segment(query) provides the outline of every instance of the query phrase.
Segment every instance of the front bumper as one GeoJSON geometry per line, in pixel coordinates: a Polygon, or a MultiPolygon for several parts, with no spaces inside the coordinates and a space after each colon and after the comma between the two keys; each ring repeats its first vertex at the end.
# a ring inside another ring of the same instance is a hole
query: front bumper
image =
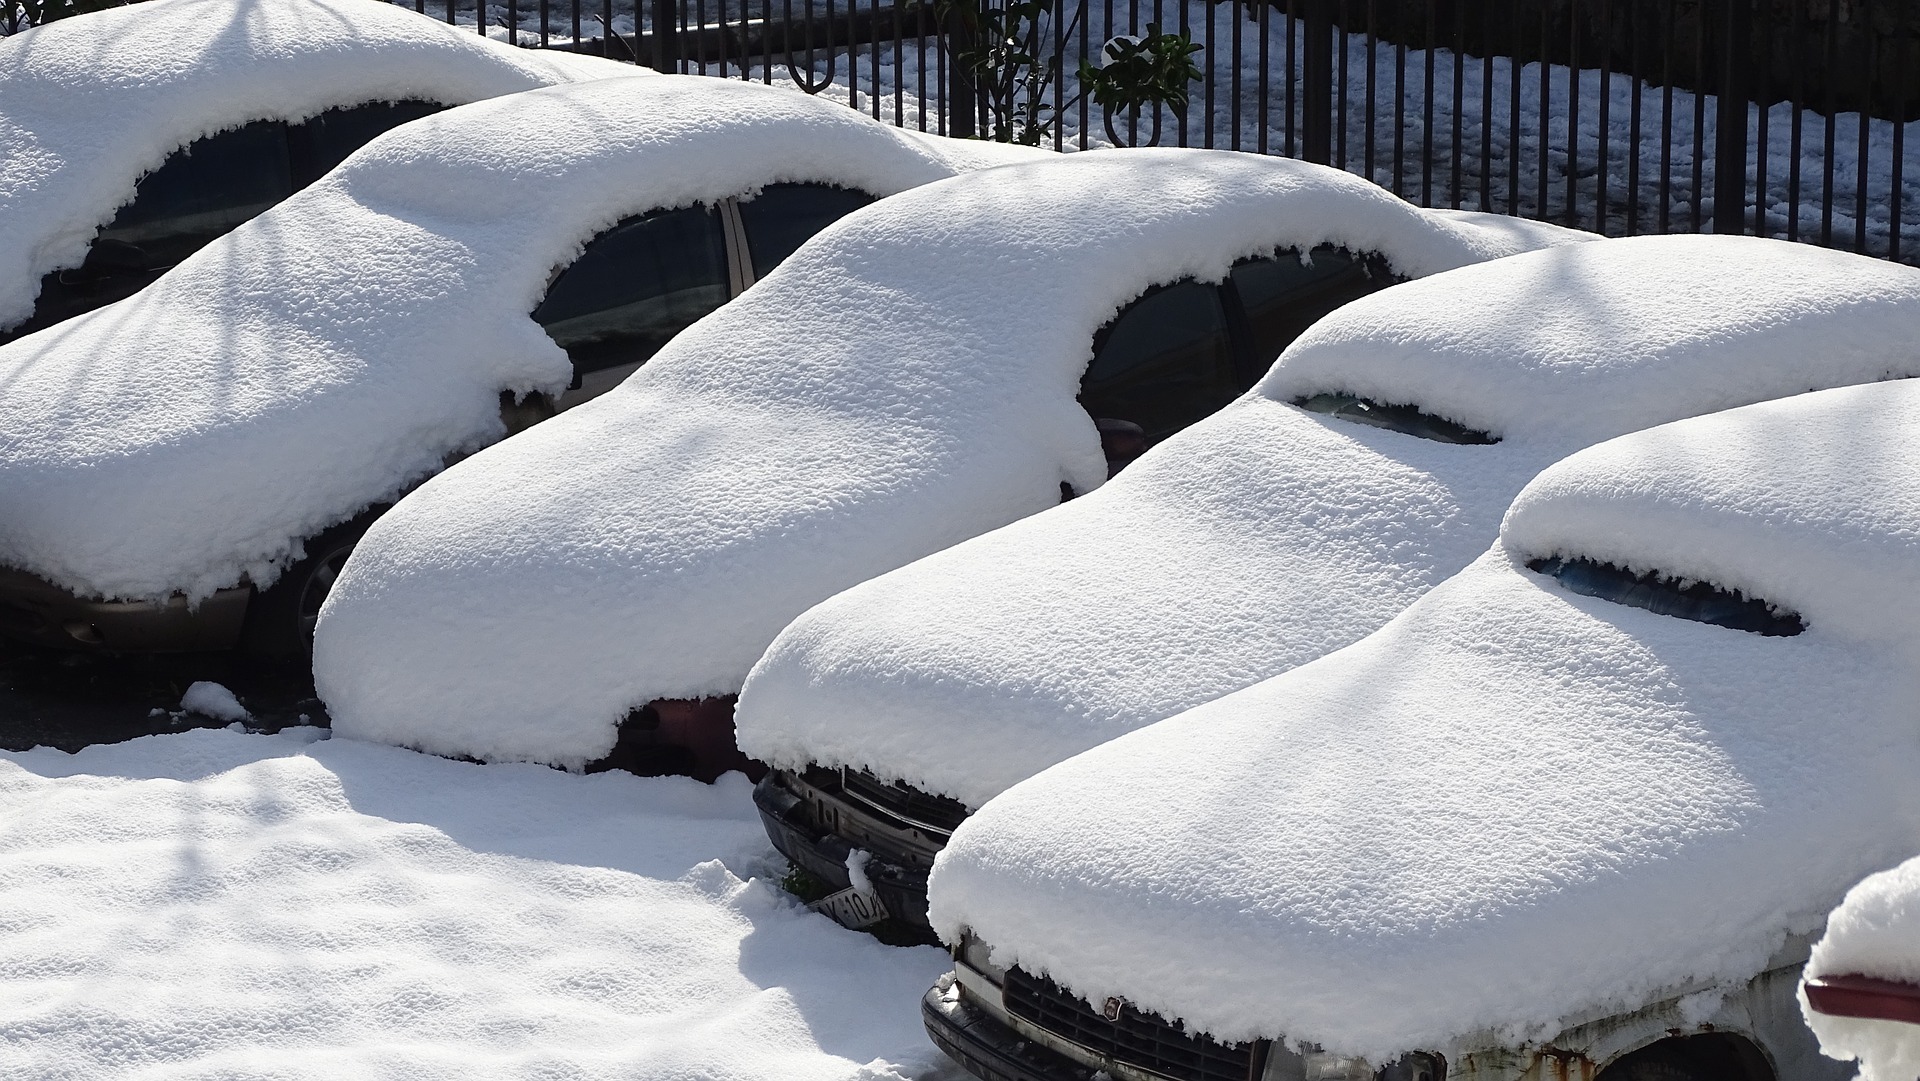
{"type": "Polygon", "coordinates": [[[163,602],[84,599],[37,576],[8,568],[0,568],[0,637],[49,648],[97,652],[182,652],[230,650],[238,645],[252,589],[246,586],[223,589],[190,608],[185,597],[176,594],[163,602]]]}
{"type": "MultiPolygon", "coordinates": [[[[846,859],[859,846],[838,833],[819,829],[809,821],[805,800],[779,783],[785,771],[775,771],[757,783],[752,795],[772,844],[792,863],[836,891],[852,886],[846,859]]],[[[875,892],[900,931],[908,937],[927,944],[938,943],[927,916],[927,879],[925,871],[876,858],[867,863],[866,872],[875,892]]]]}
{"type": "Polygon", "coordinates": [[[921,1010],[923,1023],[933,1043],[980,1081],[1088,1081],[1095,1071],[1028,1040],[965,1000],[956,986],[946,989],[937,984],[922,997],[921,1010]]]}

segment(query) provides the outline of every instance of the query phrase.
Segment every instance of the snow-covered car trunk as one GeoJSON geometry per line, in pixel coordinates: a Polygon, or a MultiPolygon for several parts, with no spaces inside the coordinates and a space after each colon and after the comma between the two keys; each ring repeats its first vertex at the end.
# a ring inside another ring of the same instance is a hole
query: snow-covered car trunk
{"type": "Polygon", "coordinates": [[[1753,238],[1686,236],[1598,242],[1534,252],[1410,282],[1350,303],[1302,334],[1253,393],[1148,453],[1100,491],[880,576],[817,605],[784,630],[749,676],[736,713],[742,749],[780,770],[757,794],[777,844],[821,878],[853,848],[875,854],[868,870],[907,920],[924,920],[925,866],[960,816],[1022,779],[1097,744],[1315,659],[1365,636],[1486,549],[1511,498],[1543,467],[1591,443],[1666,421],[1816,388],[1920,373],[1920,271],[1862,257],[1753,238]],[[1363,414],[1316,412],[1352,398],[1376,403],[1363,414]],[[1497,443],[1446,443],[1473,430],[1497,443]],[[939,819],[905,806],[912,799],[946,812],[939,819]]]}
{"type": "Polygon", "coordinates": [[[1823,1053],[1839,1060],[1860,1062],[1860,1081],[1907,1081],[1920,1074],[1920,857],[1862,880],[1829,916],[1824,935],[1812,948],[1800,994],[1805,1021],[1819,1038],[1823,1053]]]}
{"type": "MultiPolygon", "coordinates": [[[[1362,642],[1077,756],[1007,790],[959,827],[932,874],[930,915],[946,940],[976,942],[959,991],[930,995],[926,1013],[937,1032],[959,1007],[1000,1012],[993,969],[1047,980],[1071,1000],[1122,1002],[1227,1044],[1268,1038],[1383,1065],[1412,1050],[1445,1055],[1450,1076],[1515,1078],[1538,1055],[1589,1071],[1632,1052],[1658,1056],[1706,1024],[1768,1052],[1787,1077],[1828,1076],[1791,1008],[1794,953],[1852,882],[1911,853],[1920,818],[1908,779],[1920,765],[1912,705],[1920,691],[1920,612],[1908,601],[1920,578],[1913,538],[1920,529],[1920,384],[1907,380],[1817,392],[1669,424],[1597,445],[1548,468],[1515,499],[1494,548],[1362,642]]],[[[1659,1077],[1727,1076],[1679,1066],[1659,1077]]]]}
{"type": "Polygon", "coordinates": [[[607,753],[627,712],[652,701],[732,695],[773,635],[811,604],[874,575],[1059,502],[1062,485],[1086,493],[1108,476],[1097,431],[1074,398],[1098,328],[1148,287],[1188,277],[1217,282],[1238,258],[1324,244],[1384,255],[1397,275],[1420,276],[1575,236],[1422,211],[1349,174],[1297,162],[1217,151],[1093,152],[975,173],[898,196],[841,219],[729,307],[691,327],[615,392],[450,469],[414,493],[371,531],[323,610],[315,648],[315,677],[340,733],[450,754],[578,765],[607,753]]]}
{"type": "MultiPolygon", "coordinates": [[[[452,459],[503,437],[502,395],[559,397],[577,372],[562,348],[529,314],[590,240],[638,214],[744,197],[787,180],[836,184],[879,196],[994,162],[1043,153],[912,137],[839,106],[767,86],[693,77],[659,76],[589,82],[496,98],[425,118],[376,139],[326,178],[209,245],[135,297],[0,348],[0,505],[0,566],[46,580],[40,591],[125,600],[156,618],[266,587],[311,544],[351,544],[325,531],[392,500],[452,459]]],[[[2,578],[0,592],[30,609],[44,597],[2,578]]]]}
{"type": "Polygon", "coordinates": [[[97,233],[134,195],[136,183],[180,148],[198,139],[262,120],[305,121],[332,107],[367,102],[420,100],[451,106],[540,87],[641,72],[603,59],[516,49],[393,5],[355,0],[155,0],[57,21],[0,39],[0,332],[28,319],[45,275],[81,266],[97,233]]]}

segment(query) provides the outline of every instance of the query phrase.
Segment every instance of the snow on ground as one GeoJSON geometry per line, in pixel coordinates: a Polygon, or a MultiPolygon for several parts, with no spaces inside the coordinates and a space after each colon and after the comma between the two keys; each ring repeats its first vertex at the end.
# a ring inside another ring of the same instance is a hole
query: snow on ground
{"type": "Polygon", "coordinates": [[[30,314],[43,274],[80,264],[96,231],[132,198],[137,180],[194,139],[260,119],[304,120],[332,107],[381,100],[423,99],[454,105],[554,84],[637,72],[605,60],[509,48],[391,5],[352,0],[155,0],[135,8],[117,8],[52,23],[0,39],[0,329],[19,323],[30,314]]]}
{"type": "Polygon", "coordinates": [[[183,592],[196,599],[247,577],[263,588],[301,551],[300,540],[399,494],[459,455],[503,437],[499,393],[560,392],[574,373],[566,355],[530,317],[556,268],[572,263],[588,239],[630,214],[718,200],[785,180],[825,181],[884,195],[1014,155],[1052,154],[921,138],[784,90],[689,76],[601,80],[501,97],[437,114],[384,134],[323,179],[199,251],[137,296],[0,347],[0,503],[0,564],[32,572],[84,595],[143,598],[183,592]]]}
{"type": "Polygon", "coordinates": [[[1363,642],[1090,751],[1009,789],[958,828],[931,875],[932,920],[947,939],[969,928],[994,947],[994,961],[1044,973],[1097,1003],[1111,994],[1225,1040],[1284,1035],[1380,1062],[1414,1047],[1460,1054],[1467,1033],[1499,1033],[1499,1042],[1548,1038],[1568,1019],[1630,1009],[1688,984],[1737,985],[1759,971],[1788,934],[1812,932],[1853,882],[1912,853],[1920,812],[1910,795],[1920,751],[1911,711],[1920,687],[1910,595],[1920,584],[1920,470],[1907,450],[1920,436],[1920,382],[1903,380],[1808,394],[1666,425],[1599,445],[1556,464],[1519,497],[1500,544],[1363,642]],[[1805,615],[1804,633],[1773,638],[1578,595],[1522,564],[1554,554],[1609,559],[1730,586],[1805,615]]]}
{"type": "MultiPolygon", "coordinates": [[[[1807,977],[1856,975],[1920,985],[1920,857],[1868,877],[1848,892],[1842,904],[1829,915],[1825,936],[1815,944],[1805,971],[1807,977]]],[[[1822,1052],[1836,1059],[1861,1061],[1861,1081],[1909,1081],[1920,1074],[1920,1025],[1898,1021],[1843,1017],[1814,1012],[1807,1004],[1804,986],[1801,992],[1802,1014],[1821,1042],[1822,1052]]]]}
{"type": "Polygon", "coordinates": [[[1012,784],[1089,747],[1290,669],[1364,637],[1485,550],[1511,500],[1538,471],[1581,446],[1667,421],[1821,387],[1920,374],[1920,271],[1868,258],[1755,238],[1680,236],[1613,240],[1542,251],[1455,270],[1372,294],[1320,320],[1287,349],[1257,391],[1153,450],[1096,493],[920,560],[820,603],[781,633],[749,676],[736,713],[741,748],[776,767],[854,766],[977,806],[1012,784]],[[1449,445],[1307,412],[1288,403],[1331,390],[1419,408],[1502,438],[1493,446],[1449,445]]]}
{"type": "Polygon", "coordinates": [[[791,618],[835,592],[965,538],[1058,504],[1062,482],[1084,493],[1107,478],[1095,426],[1075,400],[1096,329],[1149,286],[1190,276],[1216,281],[1239,256],[1329,243],[1384,255],[1399,274],[1424,275],[1539,244],[1506,230],[1421,212],[1351,174],[1273,157],[1165,150],[1081,154],[973,173],[886,199],[832,225],[733,303],[689,328],[614,391],[452,467],[410,495],[367,534],[330,595],[315,634],[315,679],[339,732],[453,755],[577,764],[605,755],[626,712],[653,699],[734,694],[768,642],[791,618]]]}
{"type": "Polygon", "coordinates": [[[248,712],[231,691],[220,683],[207,681],[196,681],[189,686],[179,702],[181,710],[196,713],[218,720],[233,722],[244,722],[251,719],[248,712]]]}
{"type": "Polygon", "coordinates": [[[477,767],[293,728],[274,737],[205,730],[64,752],[0,753],[0,1058],[9,1081],[97,1078],[525,1078],[837,1078],[889,1081],[939,1068],[918,1020],[918,997],[947,963],[940,950],[888,948],[807,911],[763,877],[772,859],[740,776],[710,787],[680,778],[640,779],[619,772],[583,777],[531,766],[477,767]]]}

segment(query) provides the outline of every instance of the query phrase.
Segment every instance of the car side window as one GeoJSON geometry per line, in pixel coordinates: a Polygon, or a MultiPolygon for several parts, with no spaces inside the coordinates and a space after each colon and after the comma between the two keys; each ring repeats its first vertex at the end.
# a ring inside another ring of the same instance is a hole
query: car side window
{"type": "Polygon", "coordinates": [[[706,206],[653,212],[625,220],[591,240],[580,257],[557,276],[532,316],[571,357],[577,377],[586,373],[645,361],[681,330],[727,302],[731,297],[724,233],[717,211],[706,206]]]}
{"type": "Polygon", "coordinates": [[[292,194],[293,186],[288,159],[286,125],[276,121],[260,121],[194,141],[140,181],[135,196],[100,233],[88,263],[157,271],[174,265],[199,248],[292,194]]]}
{"type": "Polygon", "coordinates": [[[289,154],[292,174],[296,188],[306,186],[332,170],[355,151],[388,130],[443,110],[445,106],[428,101],[407,100],[396,102],[373,102],[329,110],[289,129],[289,154]]]}
{"type": "Polygon", "coordinates": [[[1552,578],[1573,593],[1640,608],[1656,613],[1768,636],[1795,636],[1805,631],[1805,623],[1797,612],[1705,582],[1685,580],[1653,571],[1637,573],[1617,565],[1583,557],[1550,557],[1528,560],[1527,569],[1552,578]]]}
{"type": "Polygon", "coordinates": [[[1231,268],[1230,278],[1245,315],[1250,356],[1263,369],[1271,364],[1307,327],[1335,309],[1359,297],[1395,283],[1381,259],[1357,256],[1344,249],[1323,245],[1312,249],[1304,263],[1295,251],[1284,251],[1275,256],[1245,260],[1231,268]]]}
{"type": "Polygon", "coordinates": [[[769,185],[753,198],[739,203],[739,211],[751,253],[755,279],[765,275],[814,235],[840,218],[875,201],[874,197],[864,192],[817,183],[785,183],[769,185]]]}
{"type": "Polygon", "coordinates": [[[1188,280],[1152,289],[1123,310],[1095,339],[1095,356],[1081,383],[1080,404],[1097,420],[1118,420],[1138,425],[1148,442],[1156,442],[1220,409],[1245,389],[1236,361],[1225,305],[1219,286],[1188,280]]]}

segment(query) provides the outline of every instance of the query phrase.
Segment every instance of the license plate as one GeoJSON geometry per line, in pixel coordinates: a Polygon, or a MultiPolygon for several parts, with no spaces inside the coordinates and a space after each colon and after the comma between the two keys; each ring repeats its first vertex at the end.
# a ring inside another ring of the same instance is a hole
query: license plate
{"type": "Polygon", "coordinates": [[[841,925],[850,929],[862,929],[884,919],[889,915],[878,897],[853,888],[849,888],[830,895],[808,905],[811,910],[824,913],[841,925]]]}

